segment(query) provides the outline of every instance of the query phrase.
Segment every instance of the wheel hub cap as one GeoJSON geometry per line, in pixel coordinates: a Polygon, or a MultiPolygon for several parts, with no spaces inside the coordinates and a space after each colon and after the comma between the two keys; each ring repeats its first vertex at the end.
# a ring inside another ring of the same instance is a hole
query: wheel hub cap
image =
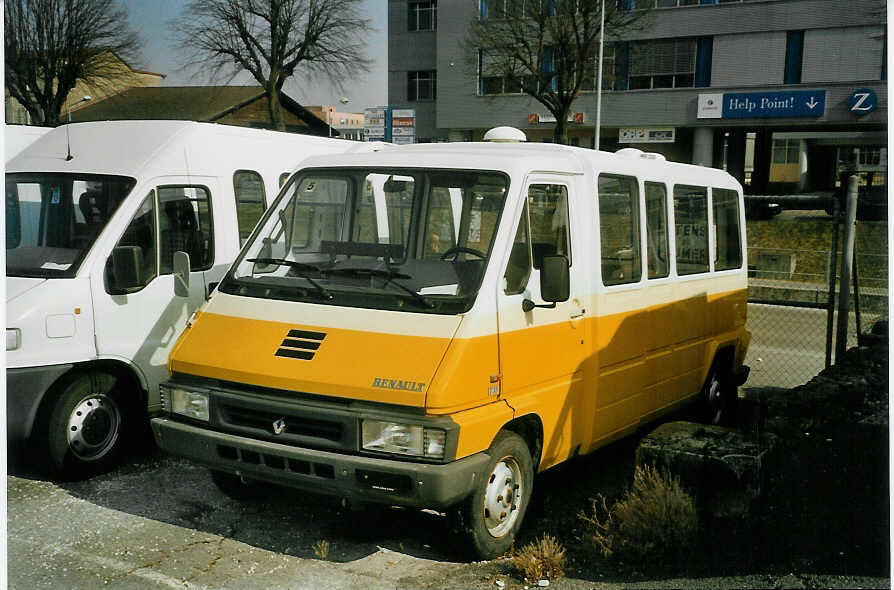
{"type": "Polygon", "coordinates": [[[485,525],[491,535],[495,537],[500,537],[504,535],[510,530],[517,520],[523,492],[521,476],[521,469],[517,461],[511,457],[506,457],[497,463],[489,477],[485,493],[484,506],[485,525]]]}
{"type": "Polygon", "coordinates": [[[108,396],[97,394],[84,399],[72,410],[68,423],[67,432],[69,447],[73,454],[83,460],[96,460],[107,454],[113,447],[118,437],[121,419],[119,410],[116,403],[108,396]]]}

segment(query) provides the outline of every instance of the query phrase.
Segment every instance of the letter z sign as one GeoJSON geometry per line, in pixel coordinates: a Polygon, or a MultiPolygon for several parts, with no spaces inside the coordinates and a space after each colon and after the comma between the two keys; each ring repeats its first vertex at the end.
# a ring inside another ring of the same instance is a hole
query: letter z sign
{"type": "Polygon", "coordinates": [[[859,116],[865,115],[875,110],[878,101],[875,93],[872,89],[866,88],[861,88],[854,91],[851,95],[849,101],[849,110],[859,116]]]}

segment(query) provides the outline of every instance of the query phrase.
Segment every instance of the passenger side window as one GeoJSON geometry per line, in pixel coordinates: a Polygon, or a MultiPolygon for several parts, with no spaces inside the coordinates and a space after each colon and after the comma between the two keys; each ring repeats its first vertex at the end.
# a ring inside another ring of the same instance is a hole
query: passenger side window
{"type": "Polygon", "coordinates": [[[649,279],[663,278],[669,276],[668,238],[667,223],[667,192],[664,183],[645,182],[646,210],[647,270],[649,279]]]}
{"type": "Polygon", "coordinates": [[[184,251],[189,255],[191,270],[206,270],[211,267],[213,259],[213,238],[209,192],[206,188],[197,186],[164,186],[158,188],[160,241],[160,275],[172,273],[174,251],[184,251]]]}
{"type": "Polygon", "coordinates": [[[741,233],[739,218],[738,195],[736,191],[725,189],[712,189],[713,210],[716,241],[715,270],[727,270],[740,268],[742,264],[741,233]]]}
{"type": "Polygon", "coordinates": [[[675,185],[674,190],[674,208],[676,229],[676,258],[677,272],[680,276],[705,272],[709,270],[708,252],[707,189],[703,187],[680,185],[675,185]]]}
{"type": "Polygon", "coordinates": [[[534,268],[540,269],[543,256],[559,254],[565,255],[571,264],[571,254],[569,245],[568,200],[568,190],[564,185],[548,184],[534,184],[528,188],[528,207],[532,240],[533,264],[534,268]]]}
{"type": "Polygon", "coordinates": [[[234,173],[234,189],[240,245],[244,244],[262,215],[266,207],[264,183],[262,177],[255,171],[241,170],[234,173]]]}
{"type": "Polygon", "coordinates": [[[600,223],[602,280],[605,285],[612,285],[639,282],[641,274],[638,184],[636,178],[609,174],[600,174],[598,181],[598,200],[600,223]]]}
{"type": "MultiPolygon", "coordinates": [[[[137,259],[142,261],[140,272],[142,279],[140,288],[145,287],[157,276],[155,192],[151,190],[140,206],[115,248],[129,248],[137,259]]],[[[108,272],[114,273],[114,265],[107,266],[108,272]]]]}
{"type": "Polygon", "coordinates": [[[531,252],[528,228],[528,207],[525,203],[513,243],[504,277],[504,294],[511,295],[521,293],[527,284],[532,265],[530,251],[531,252]]]}

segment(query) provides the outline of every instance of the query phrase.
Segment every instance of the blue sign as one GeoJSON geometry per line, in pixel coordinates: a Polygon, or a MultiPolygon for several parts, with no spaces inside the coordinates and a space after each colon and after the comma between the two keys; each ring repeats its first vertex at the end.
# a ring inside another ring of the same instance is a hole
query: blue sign
{"type": "Polygon", "coordinates": [[[875,110],[878,102],[877,96],[873,90],[868,88],[859,88],[852,93],[849,100],[849,110],[857,115],[865,115],[875,110]]]}
{"type": "Polygon", "coordinates": [[[723,93],[722,118],[767,118],[790,117],[820,117],[824,115],[825,109],[825,90],[800,90],[792,91],[745,93],[723,93]]]}

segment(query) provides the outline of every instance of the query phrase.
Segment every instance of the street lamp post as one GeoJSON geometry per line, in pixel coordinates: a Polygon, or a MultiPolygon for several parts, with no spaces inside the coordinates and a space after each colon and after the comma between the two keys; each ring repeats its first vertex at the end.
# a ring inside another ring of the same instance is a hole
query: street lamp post
{"type": "Polygon", "coordinates": [[[604,22],[605,0],[602,0],[600,14],[600,29],[599,48],[597,64],[597,83],[596,94],[597,98],[596,111],[596,119],[594,131],[594,149],[598,151],[600,147],[601,115],[601,94],[603,62],[604,32],[604,22]]]}

